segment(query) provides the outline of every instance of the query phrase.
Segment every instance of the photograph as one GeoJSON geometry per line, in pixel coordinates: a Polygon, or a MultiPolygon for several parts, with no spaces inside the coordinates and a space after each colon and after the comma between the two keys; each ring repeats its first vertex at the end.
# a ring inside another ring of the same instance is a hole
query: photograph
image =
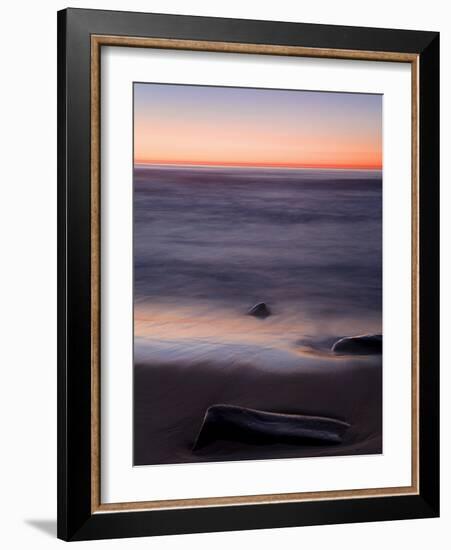
{"type": "Polygon", "coordinates": [[[133,219],[133,466],[382,454],[383,450],[382,327],[382,272],[383,94],[133,82],[133,219]]]}

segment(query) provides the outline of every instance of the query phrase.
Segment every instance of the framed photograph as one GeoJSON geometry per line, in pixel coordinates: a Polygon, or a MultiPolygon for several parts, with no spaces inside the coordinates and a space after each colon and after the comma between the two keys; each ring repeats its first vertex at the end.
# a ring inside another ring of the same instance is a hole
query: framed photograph
{"type": "Polygon", "coordinates": [[[439,34],[431,32],[70,9],[58,13],[59,364],[58,377],[58,537],[76,540],[431,517],[439,515],[438,233],[439,163],[439,34]]]}

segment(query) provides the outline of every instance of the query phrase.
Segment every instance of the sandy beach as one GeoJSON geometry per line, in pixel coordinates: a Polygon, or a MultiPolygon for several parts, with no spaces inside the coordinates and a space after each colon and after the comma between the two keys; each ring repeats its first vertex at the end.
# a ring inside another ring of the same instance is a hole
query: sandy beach
{"type": "Polygon", "coordinates": [[[382,372],[380,357],[338,358],[329,359],[312,355],[293,359],[288,365],[286,360],[278,364],[260,366],[235,360],[225,363],[204,362],[147,364],[138,360],[134,368],[135,400],[134,465],[212,461],[380,453],[382,449],[382,404],[381,400],[382,372]],[[194,453],[192,448],[208,406],[224,403],[277,412],[326,416],[343,420],[351,424],[340,445],[285,444],[257,445],[234,441],[220,440],[194,453]]]}

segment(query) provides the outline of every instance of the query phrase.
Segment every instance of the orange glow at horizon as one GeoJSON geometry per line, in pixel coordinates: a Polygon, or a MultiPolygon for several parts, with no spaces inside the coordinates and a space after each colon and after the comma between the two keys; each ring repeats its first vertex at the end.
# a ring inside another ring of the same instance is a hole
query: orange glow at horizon
{"type": "Polygon", "coordinates": [[[382,101],[379,95],[246,89],[142,84],[135,88],[134,137],[134,162],[147,164],[245,166],[304,168],[382,169],[382,101]]]}

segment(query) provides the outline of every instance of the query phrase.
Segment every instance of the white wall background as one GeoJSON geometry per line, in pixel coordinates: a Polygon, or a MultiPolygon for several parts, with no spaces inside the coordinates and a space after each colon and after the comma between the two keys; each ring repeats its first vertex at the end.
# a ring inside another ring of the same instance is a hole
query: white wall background
{"type": "MultiPolygon", "coordinates": [[[[0,112],[0,149],[2,156],[0,167],[0,427],[0,541],[3,548],[52,548],[63,544],[56,537],[56,11],[67,6],[65,2],[49,0],[44,3],[28,1],[4,4],[2,10],[0,112]]],[[[381,0],[371,3],[358,0],[326,0],[304,3],[287,0],[229,0],[225,3],[203,0],[105,1],[71,1],[71,7],[82,7],[319,23],[433,30],[441,32],[442,154],[442,465],[442,519],[179,536],[82,543],[84,547],[142,548],[151,544],[154,549],[190,549],[264,547],[340,548],[366,550],[402,546],[414,550],[430,547],[444,548],[451,535],[451,453],[450,436],[451,401],[449,397],[451,356],[448,344],[451,330],[450,305],[451,257],[450,169],[451,23],[447,3],[442,0],[399,2],[381,0]]]]}

